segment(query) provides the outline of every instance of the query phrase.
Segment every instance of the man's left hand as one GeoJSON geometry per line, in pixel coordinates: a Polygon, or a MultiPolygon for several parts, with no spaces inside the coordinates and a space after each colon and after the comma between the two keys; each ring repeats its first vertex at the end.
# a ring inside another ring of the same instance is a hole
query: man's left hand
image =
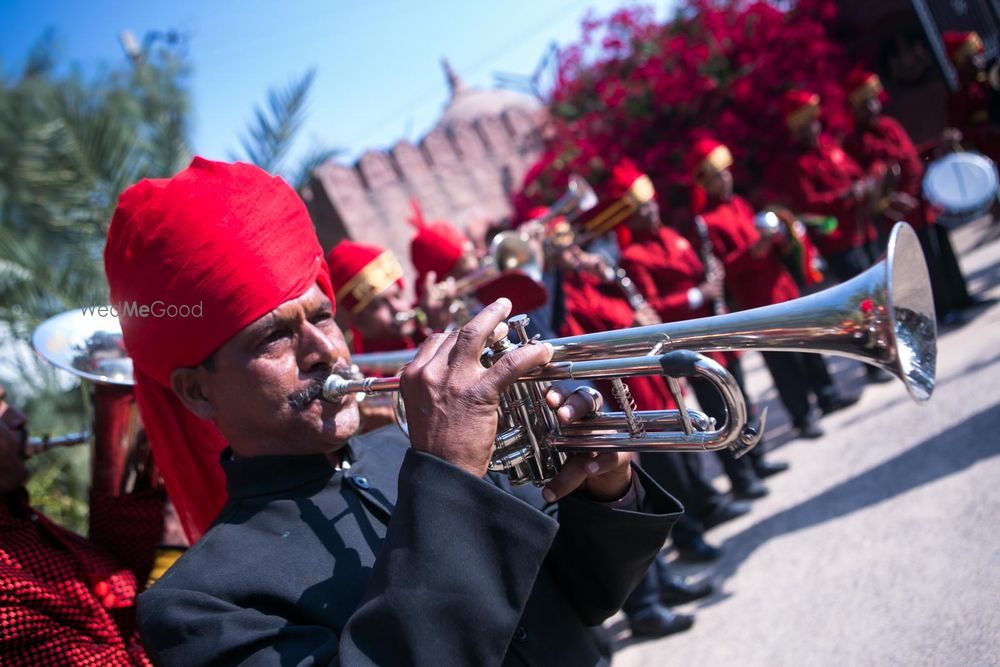
{"type": "MultiPolygon", "coordinates": [[[[622,498],[630,488],[632,471],[630,465],[631,458],[628,452],[620,451],[597,453],[578,453],[569,456],[557,476],[546,485],[543,495],[548,502],[554,502],[579,488],[597,501],[613,501],[622,498]]],[[[588,393],[570,390],[563,387],[551,387],[546,396],[548,405],[555,410],[560,424],[567,424],[577,421],[595,412],[598,407],[588,393]]]]}

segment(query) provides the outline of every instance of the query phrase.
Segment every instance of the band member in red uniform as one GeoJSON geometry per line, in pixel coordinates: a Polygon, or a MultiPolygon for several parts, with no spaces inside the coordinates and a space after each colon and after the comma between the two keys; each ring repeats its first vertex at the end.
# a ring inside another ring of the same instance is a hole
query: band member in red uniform
{"type": "Polygon", "coordinates": [[[24,485],[29,474],[19,454],[27,434],[25,417],[5,402],[0,387],[0,536],[0,662],[11,667],[62,665],[149,665],[136,632],[135,600],[139,587],[134,573],[114,560],[111,555],[99,546],[59,526],[32,508],[24,485]]]}
{"type": "Polygon", "coordinates": [[[474,245],[470,239],[456,227],[445,221],[426,222],[419,207],[414,204],[414,212],[410,222],[417,229],[410,246],[411,260],[418,273],[418,285],[424,288],[426,279],[432,272],[439,282],[451,278],[461,278],[475,271],[479,266],[474,245]]]}
{"type": "Polygon", "coordinates": [[[533,277],[516,270],[503,270],[511,267],[488,266],[481,262],[475,246],[465,233],[445,221],[425,222],[418,206],[413,202],[414,214],[410,221],[417,229],[410,246],[411,259],[417,271],[417,295],[419,299],[419,312],[426,316],[426,325],[433,331],[444,331],[459,327],[469,320],[484,305],[502,297],[510,299],[514,313],[522,313],[542,306],[550,299],[546,288],[533,277]]]}
{"type": "MultiPolygon", "coordinates": [[[[696,142],[689,153],[687,161],[692,181],[700,196],[691,199],[704,201],[699,214],[704,223],[712,249],[725,268],[725,284],[729,302],[735,310],[743,310],[784,302],[799,297],[799,289],[782,258],[790,250],[781,237],[761,234],[755,226],[753,210],[745,200],[733,192],[732,157],[728,147],[712,139],[706,138],[696,142]]],[[[839,393],[820,354],[762,352],[783,404],[800,436],[810,438],[822,436],[810,405],[810,393],[814,395],[819,408],[825,414],[855,403],[858,397],[845,397],[839,393]]]]}
{"type": "MultiPolygon", "coordinates": [[[[331,268],[331,282],[339,305],[338,318],[345,331],[349,331],[352,349],[356,353],[368,353],[412,349],[425,339],[427,332],[404,295],[403,269],[393,252],[378,246],[343,240],[328,253],[328,264],[331,268]]],[[[395,422],[393,401],[383,396],[374,396],[360,402],[361,432],[367,432],[395,422]]]]}
{"type": "Polygon", "coordinates": [[[905,219],[916,231],[928,263],[937,316],[944,324],[956,320],[960,310],[976,304],[970,295],[951,244],[947,228],[935,223],[936,211],[922,198],[921,189],[924,166],[907,132],[896,120],[884,114],[881,96],[883,89],[878,76],[872,72],[855,71],[846,84],[855,124],[854,132],[845,140],[844,149],[866,170],[875,170],[884,165],[891,169],[898,169],[898,178],[893,192],[886,195],[881,206],[881,216],[886,226],[905,219]]]}
{"type": "Polygon", "coordinates": [[[437,331],[443,331],[453,326],[462,324],[471,314],[462,312],[453,289],[454,281],[471,274],[479,268],[479,262],[474,245],[470,239],[454,226],[444,221],[426,222],[418,205],[414,202],[411,223],[417,230],[410,244],[411,261],[417,272],[416,286],[421,312],[425,314],[428,328],[437,331]]]}
{"type": "MultiPolygon", "coordinates": [[[[662,224],[656,196],[649,178],[629,162],[622,162],[615,169],[615,176],[623,181],[632,181],[633,192],[638,192],[637,205],[626,220],[631,238],[622,252],[621,264],[648,303],[663,321],[676,321],[713,315],[713,304],[722,297],[723,270],[717,261],[711,276],[707,275],[705,269],[688,241],[675,230],[662,224]]],[[[751,457],[736,460],[729,452],[719,453],[736,497],[746,499],[763,497],[768,492],[760,481],[759,475],[773,474],[785,468],[763,461],[763,449],[755,450],[751,457]]],[[[721,421],[725,418],[725,408],[717,392],[708,383],[692,378],[690,384],[704,410],[721,421]]],[[[738,357],[734,355],[714,353],[709,355],[732,371],[741,383],[738,357]]]]}
{"type": "MultiPolygon", "coordinates": [[[[959,89],[950,93],[947,100],[948,123],[960,131],[964,142],[974,149],[986,155],[996,162],[1000,161],[1000,129],[997,118],[991,118],[991,106],[996,106],[996,91],[991,91],[982,41],[976,32],[956,32],[950,31],[943,34],[946,51],[955,71],[959,84],[959,89]]],[[[998,110],[993,110],[994,116],[998,110]]]]}
{"type": "MultiPolygon", "coordinates": [[[[635,179],[642,174],[632,167],[616,166],[601,190],[599,203],[578,221],[591,241],[590,249],[603,251],[589,252],[573,245],[556,256],[561,268],[565,313],[560,335],[575,335],[660,323],[659,316],[647,305],[635,309],[629,302],[619,285],[607,277],[606,267],[617,251],[613,233],[633,214],[637,205],[653,192],[647,177],[637,184],[635,179]]],[[[714,525],[747,513],[751,507],[745,502],[730,502],[715,490],[705,477],[697,455],[676,453],[662,454],[642,453],[640,457],[643,468],[683,503],[687,511],[673,531],[674,545],[693,561],[717,559],[721,552],[704,541],[705,525],[714,525]]],[[[714,588],[706,583],[697,584],[673,573],[663,557],[657,559],[623,607],[634,636],[663,636],[687,630],[693,623],[693,616],[674,613],[664,605],[697,599],[710,594],[714,588]]],[[[663,379],[657,377],[630,378],[626,383],[639,410],[676,407],[663,379]]],[[[599,383],[608,404],[613,405],[608,383],[599,383]]]]}
{"type": "Polygon", "coordinates": [[[423,337],[415,318],[406,318],[410,306],[404,295],[403,270],[398,260],[392,252],[379,246],[343,240],[331,250],[327,258],[331,271],[331,280],[339,308],[339,317],[352,333],[352,345],[355,352],[379,352],[414,348],[423,337]]]}
{"type": "Polygon", "coordinates": [[[765,178],[767,202],[786,204],[799,214],[822,214],[836,219],[836,228],[827,235],[816,234],[814,241],[837,280],[846,280],[868,268],[874,259],[871,245],[876,239],[876,231],[870,220],[869,203],[872,187],[863,170],[831,137],[823,133],[819,115],[820,96],[807,91],[790,91],[784,98],[784,116],[793,144],[785,154],[777,159],[765,178]]]}

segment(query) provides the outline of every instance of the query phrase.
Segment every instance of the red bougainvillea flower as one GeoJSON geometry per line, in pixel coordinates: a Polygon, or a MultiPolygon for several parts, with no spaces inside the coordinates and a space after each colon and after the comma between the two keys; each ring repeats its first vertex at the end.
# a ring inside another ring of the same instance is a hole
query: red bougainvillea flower
{"type": "Polygon", "coordinates": [[[779,108],[782,95],[791,88],[815,90],[822,99],[822,117],[826,130],[836,135],[847,131],[851,125],[842,84],[849,67],[842,48],[829,33],[837,12],[835,0],[800,0],[789,2],[748,2],[744,0],[683,0],[671,19],[659,24],[651,7],[627,7],[602,19],[591,13],[583,20],[581,41],[562,50],[550,106],[553,125],[542,168],[531,170],[516,200],[517,208],[549,204],[561,194],[570,171],[599,183],[606,175],[606,164],[628,156],[650,175],[658,189],[681,188],[687,181],[682,159],[695,137],[706,132],[729,146],[735,157],[734,172],[739,188],[750,193],[776,153],[789,141],[779,108]]]}

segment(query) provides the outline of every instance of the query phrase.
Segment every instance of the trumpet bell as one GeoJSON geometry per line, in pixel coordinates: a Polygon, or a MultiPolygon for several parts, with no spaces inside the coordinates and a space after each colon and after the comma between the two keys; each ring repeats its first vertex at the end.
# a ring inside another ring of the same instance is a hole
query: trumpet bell
{"type": "Polygon", "coordinates": [[[498,271],[521,270],[537,281],[541,279],[542,270],[539,258],[526,233],[514,231],[505,231],[496,235],[491,243],[490,254],[498,271]]]}
{"type": "Polygon", "coordinates": [[[911,397],[918,401],[927,401],[933,392],[936,370],[936,317],[928,270],[917,236],[911,226],[897,224],[891,232],[883,273],[886,281],[887,307],[893,341],[890,347],[895,352],[882,365],[904,382],[911,397]]]}
{"type": "Polygon", "coordinates": [[[32,336],[32,345],[41,357],[56,367],[96,383],[129,386],[133,385],[133,364],[126,351],[118,318],[109,311],[102,316],[98,307],[64,312],[47,320],[37,327],[32,336]]]}

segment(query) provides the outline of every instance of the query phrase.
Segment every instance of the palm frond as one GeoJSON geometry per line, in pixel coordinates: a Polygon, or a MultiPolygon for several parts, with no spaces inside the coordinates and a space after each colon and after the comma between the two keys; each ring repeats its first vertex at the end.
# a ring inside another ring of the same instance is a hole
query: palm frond
{"type": "Polygon", "coordinates": [[[292,146],[295,136],[305,119],[305,107],[307,96],[315,77],[315,71],[313,68],[300,78],[282,89],[272,88],[268,93],[268,102],[266,107],[256,107],[254,111],[254,120],[248,128],[246,133],[240,140],[245,159],[267,171],[275,172],[280,170],[282,162],[292,146]]]}

